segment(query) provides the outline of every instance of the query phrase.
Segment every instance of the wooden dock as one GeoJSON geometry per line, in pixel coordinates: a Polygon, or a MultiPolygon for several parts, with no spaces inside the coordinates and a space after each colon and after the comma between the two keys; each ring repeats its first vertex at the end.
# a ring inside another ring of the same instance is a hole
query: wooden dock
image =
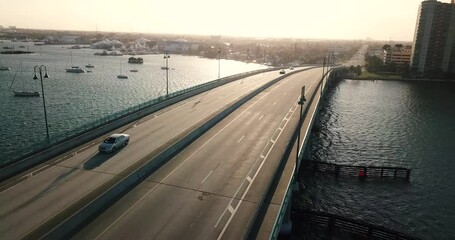
{"type": "Polygon", "coordinates": [[[401,178],[409,180],[411,171],[412,169],[400,167],[369,166],[362,166],[346,165],[330,163],[318,161],[310,160],[303,160],[302,163],[303,167],[310,170],[323,172],[332,173],[338,176],[347,176],[364,178],[366,177],[389,178],[401,178]]]}
{"type": "MultiPolygon", "coordinates": [[[[344,235],[344,236],[348,235],[348,239],[385,239],[408,240],[416,240],[417,238],[394,230],[357,220],[323,212],[307,210],[297,210],[292,212],[292,221],[298,225],[304,227],[300,230],[304,231],[318,231],[330,236],[344,235]]],[[[333,239],[332,237],[327,239],[333,239]]]]}

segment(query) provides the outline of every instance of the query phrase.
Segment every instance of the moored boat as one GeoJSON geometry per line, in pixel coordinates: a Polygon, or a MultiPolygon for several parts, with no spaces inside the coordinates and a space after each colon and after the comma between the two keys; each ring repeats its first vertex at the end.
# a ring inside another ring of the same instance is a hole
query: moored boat
{"type": "Polygon", "coordinates": [[[40,92],[36,91],[13,91],[15,97],[38,97],[40,96],[40,92]]]}
{"type": "Polygon", "coordinates": [[[71,73],[85,73],[85,70],[80,68],[77,66],[73,66],[71,68],[67,68],[66,71],[66,72],[71,73]]]}
{"type": "Polygon", "coordinates": [[[11,69],[8,67],[4,66],[0,66],[0,71],[8,71],[11,69]]]}
{"type": "Polygon", "coordinates": [[[143,64],[143,58],[139,57],[140,58],[131,57],[128,59],[128,63],[137,64],[143,64]]]}

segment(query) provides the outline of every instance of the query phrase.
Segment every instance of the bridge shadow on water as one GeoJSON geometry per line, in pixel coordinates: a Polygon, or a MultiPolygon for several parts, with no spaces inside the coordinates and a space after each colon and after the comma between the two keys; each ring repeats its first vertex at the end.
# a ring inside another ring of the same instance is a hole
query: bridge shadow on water
{"type": "Polygon", "coordinates": [[[88,170],[92,170],[100,166],[108,160],[117,154],[121,151],[121,149],[111,153],[100,153],[96,154],[93,156],[83,164],[83,169],[88,170]]]}

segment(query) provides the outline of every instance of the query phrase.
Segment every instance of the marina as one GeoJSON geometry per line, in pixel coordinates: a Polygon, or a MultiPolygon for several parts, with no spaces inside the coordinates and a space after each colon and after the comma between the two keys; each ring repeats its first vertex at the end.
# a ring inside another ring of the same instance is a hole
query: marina
{"type": "MultiPolygon", "coordinates": [[[[46,133],[42,101],[36,97],[17,97],[13,91],[24,91],[23,86],[27,87],[26,91],[39,93],[41,88],[39,80],[33,80],[33,70],[34,66],[46,65],[49,78],[43,81],[44,85],[47,111],[49,123],[50,138],[63,135],[68,132],[76,131],[79,127],[107,116],[166,94],[166,72],[161,70],[163,54],[142,55],[144,64],[127,64],[129,55],[105,57],[94,55],[100,49],[71,49],[73,62],[86,72],[85,74],[72,74],[65,72],[70,66],[70,50],[59,45],[34,46],[33,42],[27,43],[21,43],[36,53],[23,55],[0,55],[0,63],[12,69],[8,71],[0,71],[0,110],[3,116],[0,122],[3,126],[0,131],[2,135],[7,136],[7,144],[3,144],[0,148],[0,159],[5,160],[20,154],[22,150],[42,143],[46,138],[46,133]],[[10,89],[15,72],[20,68],[20,61],[23,65],[23,71],[17,75],[17,83],[10,89]],[[128,79],[118,79],[121,61],[123,74],[132,72],[128,79]],[[87,67],[86,65],[94,66],[94,68],[87,67]]],[[[173,55],[169,62],[169,66],[179,70],[169,71],[169,93],[217,79],[218,71],[218,60],[189,56],[173,55]]],[[[258,69],[267,68],[262,65],[221,59],[221,77],[258,69]]],[[[5,40],[0,47],[9,46],[15,44],[5,40]]]]}

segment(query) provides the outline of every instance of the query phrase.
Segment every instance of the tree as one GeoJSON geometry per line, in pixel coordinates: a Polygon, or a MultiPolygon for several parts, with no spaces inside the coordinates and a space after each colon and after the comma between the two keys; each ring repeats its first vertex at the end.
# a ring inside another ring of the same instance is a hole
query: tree
{"type": "Polygon", "coordinates": [[[383,45],[382,49],[385,50],[392,48],[390,47],[392,46],[388,44],[384,44],[386,45],[383,45]]]}

